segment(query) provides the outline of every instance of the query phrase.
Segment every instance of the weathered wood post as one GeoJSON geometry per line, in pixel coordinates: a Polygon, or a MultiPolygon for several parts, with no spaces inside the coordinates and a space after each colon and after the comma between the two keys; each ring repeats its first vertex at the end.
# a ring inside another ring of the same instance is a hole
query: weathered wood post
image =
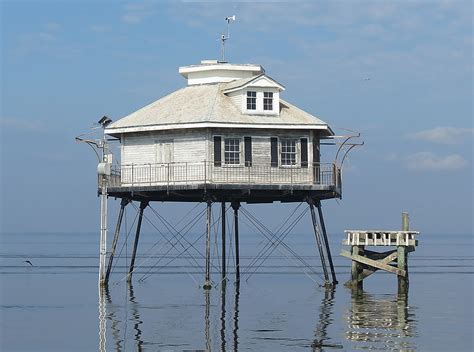
{"type": "Polygon", "coordinates": [[[206,263],[205,278],[205,282],[203,286],[204,289],[207,290],[211,289],[210,272],[210,247],[211,235],[212,207],[212,203],[209,199],[207,202],[207,221],[206,242],[206,263]]]}
{"type": "MultiPolygon", "coordinates": [[[[363,288],[363,281],[360,277],[360,274],[361,276],[363,270],[362,265],[358,262],[354,260],[352,260],[351,267],[351,288],[355,290],[355,291],[362,290],[363,288]]],[[[352,256],[356,256],[357,255],[363,256],[364,254],[364,246],[360,245],[352,245],[351,252],[352,256]]]]}
{"type": "MultiPolygon", "coordinates": [[[[407,237],[405,236],[403,243],[399,243],[397,247],[397,263],[398,269],[405,271],[405,276],[398,275],[398,294],[408,293],[408,289],[409,285],[407,258],[408,254],[407,252],[408,248],[408,243],[404,243],[407,237]]],[[[406,212],[402,212],[402,231],[409,231],[409,214],[406,212]]]]}
{"type": "Polygon", "coordinates": [[[148,206],[148,201],[141,201],[139,211],[139,216],[137,224],[135,239],[133,249],[131,261],[127,281],[131,282],[134,269],[134,267],[136,256],[137,249],[138,245],[142,222],[144,209],[148,206]]]}

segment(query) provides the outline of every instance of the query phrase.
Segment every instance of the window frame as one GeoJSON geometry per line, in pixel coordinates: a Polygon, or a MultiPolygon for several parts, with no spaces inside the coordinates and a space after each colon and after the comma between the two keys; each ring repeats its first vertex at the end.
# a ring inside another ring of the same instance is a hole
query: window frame
{"type": "Polygon", "coordinates": [[[242,154],[243,150],[242,145],[242,137],[232,136],[230,136],[226,137],[222,136],[222,140],[223,146],[221,150],[222,155],[221,160],[221,166],[228,167],[232,167],[241,166],[243,165],[242,160],[242,154]],[[234,140],[238,141],[237,145],[238,147],[238,151],[226,151],[226,142],[230,140],[234,140]],[[238,163],[227,163],[226,157],[226,153],[238,153],[238,163]]]}
{"type": "Polygon", "coordinates": [[[247,90],[246,93],[246,110],[249,111],[256,111],[258,110],[257,91],[247,90]],[[251,107],[254,106],[253,108],[251,107]]]}
{"type": "Polygon", "coordinates": [[[279,153],[278,158],[279,166],[285,168],[296,168],[300,167],[299,152],[300,148],[299,147],[299,139],[296,137],[286,137],[284,138],[279,138],[279,153]],[[284,148],[288,148],[283,146],[283,143],[290,141],[294,142],[294,152],[283,151],[284,148]],[[284,154],[289,155],[294,155],[294,164],[284,164],[283,161],[283,156],[284,154]]]}
{"type": "Polygon", "coordinates": [[[263,111],[266,112],[271,112],[275,109],[273,107],[274,105],[274,93],[269,91],[264,91],[263,94],[263,111]]]}

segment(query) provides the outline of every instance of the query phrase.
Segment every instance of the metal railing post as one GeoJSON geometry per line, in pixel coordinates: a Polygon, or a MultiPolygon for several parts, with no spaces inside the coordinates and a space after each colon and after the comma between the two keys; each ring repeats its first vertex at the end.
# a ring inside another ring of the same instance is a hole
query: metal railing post
{"type": "Polygon", "coordinates": [[[134,185],[134,165],[132,162],[132,168],[131,172],[132,178],[131,182],[133,188],[134,185]]]}

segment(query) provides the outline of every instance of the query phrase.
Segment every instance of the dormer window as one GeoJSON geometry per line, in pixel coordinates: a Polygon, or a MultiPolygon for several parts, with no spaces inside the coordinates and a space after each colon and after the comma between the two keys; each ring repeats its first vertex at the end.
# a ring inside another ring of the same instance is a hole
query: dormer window
{"type": "Polygon", "coordinates": [[[273,92],[264,92],[263,107],[264,110],[269,111],[273,110],[273,92]]]}
{"type": "Polygon", "coordinates": [[[256,105],[257,95],[256,91],[247,91],[247,110],[256,110],[256,105]]]}

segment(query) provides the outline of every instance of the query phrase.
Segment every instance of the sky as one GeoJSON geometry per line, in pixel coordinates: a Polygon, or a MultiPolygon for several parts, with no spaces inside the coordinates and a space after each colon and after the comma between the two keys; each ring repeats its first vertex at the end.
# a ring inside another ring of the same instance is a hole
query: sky
{"type": "MultiPolygon", "coordinates": [[[[58,232],[73,233],[99,231],[99,202],[96,192],[96,159],[89,147],[74,142],[74,137],[87,131],[104,114],[116,120],[185,85],[185,79],[177,73],[180,66],[199,63],[202,59],[219,59],[219,38],[226,30],[225,16],[235,15],[226,49],[226,59],[233,63],[251,63],[263,65],[267,74],[286,86],[283,98],[329,123],[338,134],[347,133],[344,128],[360,132],[365,145],[351,153],[344,167],[343,199],[323,202],[326,223],[329,233],[342,238],[344,229],[400,229],[402,210],[410,213],[411,227],[425,235],[473,234],[473,146],[472,3],[468,1],[399,1],[229,2],[11,1],[1,0],[1,11],[0,206],[0,231],[4,233],[31,232],[58,232]]],[[[284,215],[295,206],[274,204],[250,207],[270,225],[275,214],[284,215]]],[[[159,204],[160,209],[172,219],[190,206],[159,204]]],[[[336,150],[328,146],[323,151],[323,159],[330,162],[336,150]]],[[[311,232],[308,219],[296,227],[298,232],[311,232]]],[[[115,218],[118,201],[111,200],[111,219],[115,218]]]]}

